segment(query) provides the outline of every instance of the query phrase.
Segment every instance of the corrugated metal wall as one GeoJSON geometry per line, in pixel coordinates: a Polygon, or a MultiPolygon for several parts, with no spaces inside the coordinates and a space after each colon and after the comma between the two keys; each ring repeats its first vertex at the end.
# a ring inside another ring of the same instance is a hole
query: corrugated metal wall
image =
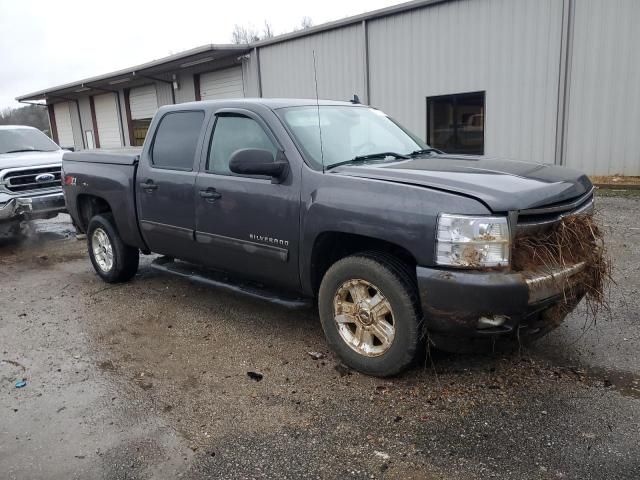
{"type": "MultiPolygon", "coordinates": [[[[369,103],[386,111],[420,136],[426,138],[426,99],[430,96],[478,91],[486,91],[485,132],[485,154],[519,160],[552,163],[561,160],[556,147],[565,165],[593,174],[640,175],[640,55],[640,0],[453,0],[367,21],[369,103]],[[563,38],[568,38],[566,101],[559,93],[565,92],[563,38]],[[567,107],[564,122],[560,105],[567,107]]],[[[316,97],[312,52],[316,51],[318,93],[321,98],[348,100],[355,92],[366,102],[367,92],[365,29],[362,22],[256,48],[242,62],[245,95],[263,97],[316,97]]],[[[213,65],[201,65],[177,72],[180,88],[174,92],[176,103],[195,100],[194,73],[205,73],[213,65]]],[[[80,98],[81,134],[92,129],[88,98],[80,98]]],[[[171,84],[157,82],[158,106],[172,103],[171,84]]],[[[77,112],[71,111],[75,141],[78,145],[77,112]]],[[[236,57],[229,57],[215,68],[237,64],[236,57]]]]}
{"type": "Polygon", "coordinates": [[[78,107],[77,102],[69,102],[69,107],[70,113],[73,132],[74,144],[76,150],[80,150],[84,147],[82,130],[78,107]]]}
{"type": "Polygon", "coordinates": [[[363,57],[364,39],[361,25],[353,25],[300,38],[260,48],[260,67],[262,82],[262,97],[291,97],[315,98],[315,88],[313,58],[313,51],[316,51],[317,80],[319,97],[327,99],[348,100],[356,93],[363,96],[365,82],[363,57]]]}
{"type": "Polygon", "coordinates": [[[172,87],[171,83],[161,82],[155,82],[156,88],[157,99],[158,107],[165,105],[173,104],[172,87]]]}
{"type": "Polygon", "coordinates": [[[71,147],[75,147],[74,136],[71,113],[70,115],[71,106],[76,104],[69,102],[61,102],[53,105],[57,129],[58,145],[64,148],[71,147]]]}
{"type": "Polygon", "coordinates": [[[459,0],[375,20],[369,22],[370,103],[392,115],[420,136],[426,139],[426,98],[430,96],[486,90],[485,154],[522,160],[553,163],[555,159],[555,143],[562,22],[562,0],[459,0]]]}
{"type": "Polygon", "coordinates": [[[573,46],[570,64],[569,103],[566,136],[565,164],[596,175],[640,175],[640,0],[580,0],[575,2],[575,15],[573,33],[573,46]]]}
{"type": "Polygon", "coordinates": [[[183,103],[188,102],[195,101],[194,83],[193,74],[190,72],[179,72],[177,76],[179,84],[179,88],[175,91],[176,103],[183,103]]]}
{"type": "Polygon", "coordinates": [[[256,60],[256,50],[254,50],[242,61],[243,79],[243,85],[246,98],[247,97],[259,97],[260,95],[258,81],[258,64],[256,60]]]}
{"type": "Polygon", "coordinates": [[[80,113],[81,123],[81,130],[83,137],[86,141],[86,131],[91,131],[94,135],[95,139],[95,133],[93,127],[89,96],[85,97],[81,97],[79,100],[80,113]]]}

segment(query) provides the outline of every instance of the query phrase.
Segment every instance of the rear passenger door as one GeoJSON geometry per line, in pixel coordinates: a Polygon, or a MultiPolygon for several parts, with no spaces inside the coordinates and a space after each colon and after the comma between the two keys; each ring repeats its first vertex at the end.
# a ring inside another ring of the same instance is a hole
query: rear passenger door
{"type": "Polygon", "coordinates": [[[146,243],[152,251],[179,258],[195,260],[194,250],[195,212],[194,189],[197,172],[197,160],[200,155],[203,136],[205,114],[203,110],[168,112],[161,117],[149,147],[145,147],[141,159],[135,185],[141,231],[146,243]]]}
{"type": "Polygon", "coordinates": [[[297,174],[290,168],[287,177],[275,184],[270,177],[241,175],[231,172],[229,168],[230,156],[239,149],[256,148],[271,151],[274,157],[282,154],[282,147],[264,120],[253,112],[239,109],[217,112],[212,133],[207,135],[203,153],[204,161],[196,183],[196,238],[203,263],[241,276],[291,289],[299,289],[298,256],[299,218],[299,181],[293,181],[297,174]]]}

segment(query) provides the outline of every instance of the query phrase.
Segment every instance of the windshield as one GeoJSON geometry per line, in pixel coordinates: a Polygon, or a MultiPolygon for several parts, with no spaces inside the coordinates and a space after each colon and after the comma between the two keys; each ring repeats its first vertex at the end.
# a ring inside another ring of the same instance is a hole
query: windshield
{"type": "Polygon", "coordinates": [[[0,154],[28,151],[55,151],[60,148],[42,132],[40,130],[28,128],[12,128],[8,129],[0,129],[0,154]]]}
{"type": "Polygon", "coordinates": [[[405,155],[415,151],[428,148],[423,142],[403,129],[384,113],[375,109],[359,106],[321,106],[290,107],[281,109],[279,113],[308,160],[320,168],[328,168],[334,165],[360,157],[388,152],[405,155]],[[322,151],[320,144],[320,137],[322,137],[322,151]]]}

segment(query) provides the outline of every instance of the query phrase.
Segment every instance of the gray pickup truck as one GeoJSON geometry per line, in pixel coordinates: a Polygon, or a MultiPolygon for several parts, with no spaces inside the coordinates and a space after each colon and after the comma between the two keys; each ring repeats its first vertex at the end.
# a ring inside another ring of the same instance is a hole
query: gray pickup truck
{"type": "Polygon", "coordinates": [[[20,232],[21,224],[27,220],[55,217],[59,213],[66,211],[61,185],[61,169],[63,150],[43,133],[35,128],[27,126],[0,126],[0,236],[13,235],[20,232]]]}
{"type": "MultiPolygon", "coordinates": [[[[293,307],[316,300],[327,342],[348,366],[379,377],[396,374],[416,360],[428,342],[445,350],[463,341],[487,342],[502,338],[535,338],[558,324],[545,314],[568,302],[558,279],[570,280],[583,267],[576,265],[532,271],[516,271],[511,263],[516,234],[547,228],[567,215],[588,212],[593,208],[593,187],[586,175],[561,167],[477,157],[448,155],[430,148],[382,112],[363,105],[332,101],[250,99],[191,103],[161,107],[155,115],[142,150],[65,153],[63,163],[64,191],[68,209],[80,229],[87,232],[89,256],[98,275],[109,283],[132,279],[138,268],[139,252],[161,254],[151,266],[293,307]]],[[[562,310],[562,318],[576,304],[562,310]]]]}

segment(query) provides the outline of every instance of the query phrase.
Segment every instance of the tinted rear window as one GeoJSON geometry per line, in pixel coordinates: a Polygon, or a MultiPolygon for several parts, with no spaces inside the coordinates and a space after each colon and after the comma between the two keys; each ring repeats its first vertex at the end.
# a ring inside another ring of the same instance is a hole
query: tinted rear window
{"type": "Polygon", "coordinates": [[[175,112],[166,114],[162,119],[158,127],[153,146],[152,155],[152,163],[157,167],[180,170],[193,170],[194,158],[198,140],[204,119],[204,112],[198,111],[196,112],[175,112]]]}

